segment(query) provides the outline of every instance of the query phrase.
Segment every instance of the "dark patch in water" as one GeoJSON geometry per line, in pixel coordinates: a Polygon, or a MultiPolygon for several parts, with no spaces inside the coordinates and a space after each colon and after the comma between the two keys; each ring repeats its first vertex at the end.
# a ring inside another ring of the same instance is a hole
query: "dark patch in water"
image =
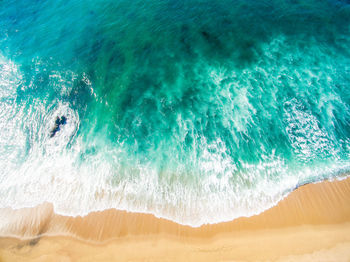
{"type": "Polygon", "coordinates": [[[215,36],[205,31],[201,31],[201,34],[206,41],[212,45],[218,48],[221,48],[222,46],[222,45],[219,39],[215,36]]]}
{"type": "Polygon", "coordinates": [[[55,119],[55,124],[53,128],[50,133],[50,138],[54,137],[57,132],[61,130],[60,129],[61,126],[66,124],[67,120],[68,119],[64,116],[60,117],[57,116],[56,121],[55,119]]]}
{"type": "Polygon", "coordinates": [[[190,31],[187,25],[182,25],[180,31],[180,43],[182,44],[183,48],[187,55],[192,55],[193,51],[192,50],[191,43],[191,39],[189,37],[190,31]]]}

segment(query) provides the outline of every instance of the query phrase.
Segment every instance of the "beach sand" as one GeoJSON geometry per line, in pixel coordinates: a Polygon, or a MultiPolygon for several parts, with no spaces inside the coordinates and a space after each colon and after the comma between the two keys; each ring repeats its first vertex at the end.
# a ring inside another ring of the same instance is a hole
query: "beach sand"
{"type": "Polygon", "coordinates": [[[228,222],[194,228],[177,224],[148,214],[128,213],[123,211],[111,210],[91,213],[84,217],[67,217],[54,214],[52,206],[47,203],[34,208],[16,210],[8,209],[0,209],[0,219],[8,224],[0,230],[0,234],[8,236],[0,238],[0,261],[163,261],[338,261],[350,261],[350,178],[341,181],[324,182],[302,186],[290,194],[276,206],[258,215],[247,218],[241,218],[228,222]],[[13,237],[16,233],[25,237],[21,240],[13,237]]]}

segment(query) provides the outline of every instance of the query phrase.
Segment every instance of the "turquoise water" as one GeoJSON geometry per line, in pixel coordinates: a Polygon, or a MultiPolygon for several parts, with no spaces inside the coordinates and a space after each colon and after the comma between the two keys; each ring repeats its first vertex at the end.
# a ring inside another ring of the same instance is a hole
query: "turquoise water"
{"type": "Polygon", "coordinates": [[[225,0],[216,1],[202,0],[150,0],[146,1],[104,0],[26,1],[0,1],[0,207],[30,207],[46,201],[53,203],[56,213],[75,216],[109,208],[149,213],[191,226],[220,222],[259,213],[272,206],[300,185],[323,180],[344,177],[350,169],[350,6],[349,1],[323,0],[273,0],[269,1],[225,0]]]}

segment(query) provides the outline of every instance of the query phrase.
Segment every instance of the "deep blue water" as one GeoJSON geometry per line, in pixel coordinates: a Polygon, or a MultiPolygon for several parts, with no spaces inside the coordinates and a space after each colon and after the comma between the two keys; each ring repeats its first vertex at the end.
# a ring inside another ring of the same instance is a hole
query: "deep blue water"
{"type": "Polygon", "coordinates": [[[0,207],[27,207],[47,201],[54,204],[56,212],[67,215],[83,215],[93,211],[111,208],[150,213],[192,226],[229,220],[258,213],[272,206],[298,186],[327,179],[344,177],[350,168],[350,5],[348,1],[278,0],[265,1],[229,0],[214,1],[204,0],[151,0],[145,1],[105,0],[25,1],[0,1],[0,207]]]}

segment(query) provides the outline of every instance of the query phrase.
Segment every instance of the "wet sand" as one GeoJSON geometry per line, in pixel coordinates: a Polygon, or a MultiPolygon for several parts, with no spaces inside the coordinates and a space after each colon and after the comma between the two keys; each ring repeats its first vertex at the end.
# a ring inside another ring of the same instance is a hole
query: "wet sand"
{"type": "Polygon", "coordinates": [[[146,214],[130,213],[114,210],[91,213],[84,217],[67,217],[54,214],[51,204],[44,204],[35,208],[15,210],[9,209],[0,209],[1,233],[4,237],[0,238],[0,261],[161,261],[350,261],[350,177],[346,180],[305,185],[296,190],[274,207],[261,214],[247,218],[241,218],[228,222],[194,228],[184,226],[146,214]],[[21,240],[15,236],[21,236],[21,240]]]}

